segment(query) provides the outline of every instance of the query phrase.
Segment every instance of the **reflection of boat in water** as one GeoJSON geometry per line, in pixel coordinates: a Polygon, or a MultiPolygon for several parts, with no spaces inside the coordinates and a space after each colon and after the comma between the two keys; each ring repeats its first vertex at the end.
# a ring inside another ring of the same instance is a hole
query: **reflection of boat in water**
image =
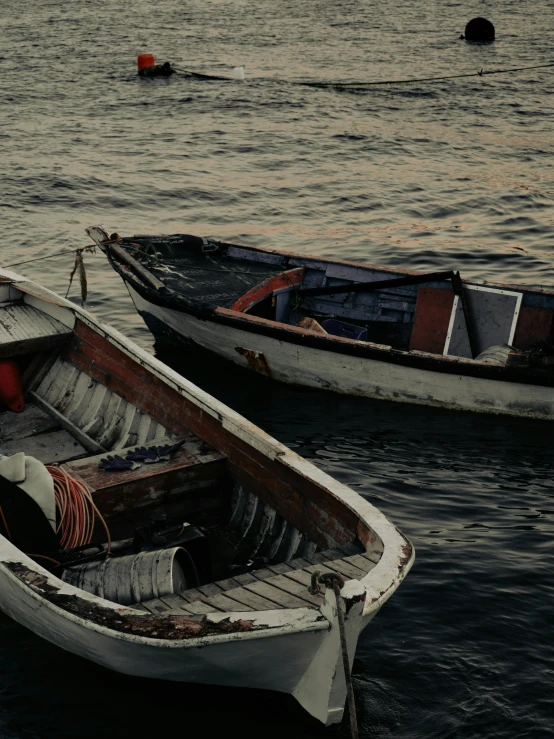
{"type": "Polygon", "coordinates": [[[413,563],[413,547],[385,516],[350,489],[331,478],[83,310],[35,284],[0,269],[0,369],[22,384],[3,399],[21,412],[0,411],[0,609],[37,634],[71,652],[121,673],[168,680],[265,689],[290,694],[311,714],[326,724],[341,720],[346,693],[339,621],[344,606],[344,631],[351,663],[359,634],[399,585],[413,563]],[[76,497],[76,517],[70,520],[64,489],[76,497]],[[92,502],[105,521],[110,537],[93,513],[92,502]]]}
{"type": "Polygon", "coordinates": [[[554,311],[554,291],[463,280],[454,272],[422,274],[230,244],[188,235],[119,237],[111,242],[102,226],[86,230],[105,251],[111,264],[125,282],[138,311],[157,339],[194,343],[237,364],[281,381],[356,395],[460,409],[550,419],[554,418],[554,346],[551,339],[554,311]]]}

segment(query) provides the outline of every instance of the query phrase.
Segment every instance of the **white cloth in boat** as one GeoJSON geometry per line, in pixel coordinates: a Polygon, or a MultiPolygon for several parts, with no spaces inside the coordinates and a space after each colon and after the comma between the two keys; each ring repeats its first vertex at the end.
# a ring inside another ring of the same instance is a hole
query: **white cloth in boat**
{"type": "Polygon", "coordinates": [[[55,532],[56,529],[56,508],[53,479],[43,463],[35,458],[24,454],[23,451],[10,456],[0,455],[0,475],[17,485],[39,505],[55,532]]]}
{"type": "Polygon", "coordinates": [[[509,354],[514,351],[518,351],[514,347],[504,343],[505,344],[495,345],[489,347],[477,356],[474,361],[482,363],[502,366],[506,366],[509,354]]]}

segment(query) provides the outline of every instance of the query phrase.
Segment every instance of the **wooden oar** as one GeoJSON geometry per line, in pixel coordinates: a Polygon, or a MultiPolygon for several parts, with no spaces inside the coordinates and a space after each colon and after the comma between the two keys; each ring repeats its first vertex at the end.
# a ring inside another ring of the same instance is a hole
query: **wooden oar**
{"type": "Polygon", "coordinates": [[[369,292],[385,288],[392,288],[446,280],[451,280],[454,294],[460,297],[472,358],[476,357],[479,353],[478,344],[470,308],[460,274],[460,273],[451,271],[437,272],[369,282],[352,283],[316,288],[305,288],[295,291],[298,297],[312,297],[345,293],[369,292]]]}
{"type": "Polygon", "coordinates": [[[453,279],[455,273],[452,271],[445,271],[418,275],[412,275],[404,277],[370,282],[353,283],[315,288],[304,288],[295,292],[299,297],[311,297],[344,293],[368,292],[384,288],[391,288],[444,280],[453,279]]]}

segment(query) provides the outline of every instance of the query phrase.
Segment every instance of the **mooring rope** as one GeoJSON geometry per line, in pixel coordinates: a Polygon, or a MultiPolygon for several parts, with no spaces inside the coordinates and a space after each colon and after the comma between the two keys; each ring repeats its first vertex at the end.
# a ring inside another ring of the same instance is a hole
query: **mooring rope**
{"type": "Polygon", "coordinates": [[[52,258],[67,254],[76,254],[84,252],[89,252],[94,253],[97,245],[91,245],[70,250],[66,250],[60,251],[54,254],[47,255],[19,262],[6,265],[0,265],[4,268],[10,268],[34,262],[52,258]]]}
{"type": "Polygon", "coordinates": [[[350,727],[352,739],[357,739],[359,737],[355,702],[346,635],[344,612],[344,602],[341,594],[341,590],[345,582],[344,578],[338,573],[326,573],[322,574],[318,569],[312,573],[309,591],[313,596],[322,593],[318,585],[322,584],[333,589],[336,599],[342,657],[347,691],[350,727]]]}
{"type": "MultiPolygon", "coordinates": [[[[533,70],[550,68],[554,67],[554,62],[543,64],[486,71],[482,69],[476,72],[448,75],[397,80],[347,82],[327,81],[290,81],[289,84],[319,88],[350,89],[363,89],[369,87],[388,86],[414,84],[425,82],[433,83],[442,81],[511,73],[533,70]]],[[[235,78],[229,77],[204,74],[178,68],[172,67],[177,72],[189,77],[204,79],[230,81],[236,81],[235,78]]],[[[263,78],[251,78],[259,80],[263,78]]],[[[273,81],[283,81],[281,80],[269,80],[273,81]]]]}
{"type": "Polygon", "coordinates": [[[414,78],[410,79],[362,82],[298,82],[294,84],[322,88],[336,88],[343,89],[352,88],[352,89],[376,86],[386,86],[412,84],[423,82],[438,82],[446,80],[458,79],[476,77],[482,77],[490,75],[501,74],[554,67],[554,63],[535,65],[531,66],[487,71],[482,69],[478,72],[432,77],[414,78]]]}
{"type": "Polygon", "coordinates": [[[88,287],[85,266],[82,255],[84,252],[89,253],[95,253],[96,245],[89,245],[74,249],[61,251],[54,254],[47,255],[7,265],[0,265],[4,268],[16,267],[25,264],[52,258],[63,255],[70,254],[75,254],[75,262],[72,271],[70,275],[68,287],[65,296],[66,299],[69,294],[75,274],[78,272],[81,291],[81,300],[83,305],[86,300],[88,292],[88,287]]]}

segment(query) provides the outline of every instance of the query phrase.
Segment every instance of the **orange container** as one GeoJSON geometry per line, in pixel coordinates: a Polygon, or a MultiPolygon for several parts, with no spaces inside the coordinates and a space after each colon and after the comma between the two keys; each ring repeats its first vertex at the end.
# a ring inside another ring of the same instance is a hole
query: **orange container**
{"type": "Polygon", "coordinates": [[[153,54],[140,54],[137,59],[138,69],[139,73],[143,69],[155,66],[155,58],[153,54]]]}
{"type": "Polygon", "coordinates": [[[24,401],[19,368],[15,361],[11,360],[0,360],[0,404],[7,406],[10,410],[21,413],[24,409],[24,401]]]}

